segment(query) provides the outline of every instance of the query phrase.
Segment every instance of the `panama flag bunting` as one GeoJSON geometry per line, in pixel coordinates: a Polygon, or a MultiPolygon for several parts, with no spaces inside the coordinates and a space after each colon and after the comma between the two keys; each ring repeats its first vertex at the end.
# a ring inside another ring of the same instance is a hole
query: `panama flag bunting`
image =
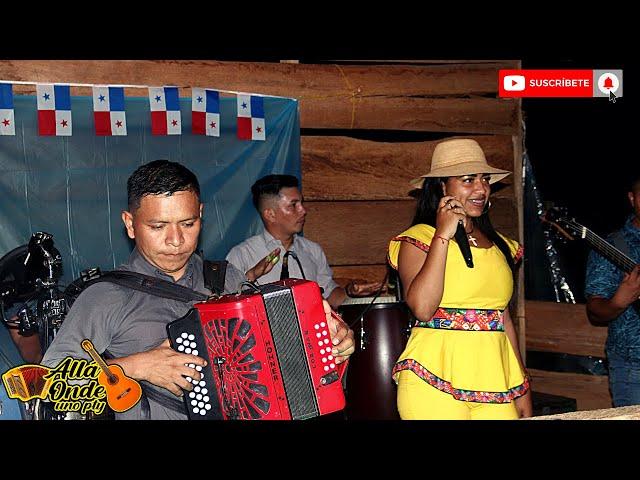
{"type": "Polygon", "coordinates": [[[219,92],[215,90],[196,88],[192,88],[192,134],[220,137],[220,111],[219,92]]]}
{"type": "Polygon", "coordinates": [[[0,83],[0,135],[15,135],[14,115],[15,116],[14,110],[13,97],[12,84],[6,83],[0,83]]]}
{"type": "Polygon", "coordinates": [[[153,135],[181,135],[181,114],[179,104],[178,87],[149,87],[149,97],[151,114],[152,132],[153,135]]]}
{"type": "Polygon", "coordinates": [[[39,136],[72,136],[71,102],[70,98],[70,85],[36,84],[39,136]]]}
{"type": "Polygon", "coordinates": [[[126,117],[124,105],[124,87],[99,86],[93,86],[93,93],[94,120],[96,136],[106,136],[127,135],[126,122],[126,117]]]}
{"type": "Polygon", "coordinates": [[[246,140],[260,140],[264,141],[266,137],[264,107],[263,97],[259,96],[243,94],[237,94],[237,135],[239,139],[246,140]]]}

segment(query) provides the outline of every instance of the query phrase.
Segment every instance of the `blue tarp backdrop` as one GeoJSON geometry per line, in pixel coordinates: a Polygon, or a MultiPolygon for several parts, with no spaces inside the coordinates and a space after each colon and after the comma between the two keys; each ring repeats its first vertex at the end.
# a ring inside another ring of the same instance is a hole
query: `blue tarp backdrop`
{"type": "Polygon", "coordinates": [[[261,176],[271,173],[288,173],[300,177],[301,154],[298,103],[293,99],[265,97],[266,141],[238,141],[236,134],[236,97],[220,98],[221,120],[220,138],[191,134],[191,98],[181,98],[182,135],[152,136],[148,98],[125,98],[128,136],[99,137],[94,134],[92,97],[72,97],[72,137],[46,137],[38,135],[36,98],[32,96],[15,96],[15,101],[16,136],[0,136],[0,257],[17,246],[26,244],[34,231],[53,233],[55,245],[63,256],[64,274],[61,283],[65,284],[78,277],[81,270],[96,266],[109,271],[126,260],[133,245],[127,236],[121,220],[121,211],[126,208],[126,180],[139,165],[158,159],[167,159],[183,163],[195,173],[200,182],[204,212],[200,246],[207,258],[222,259],[231,247],[261,230],[261,221],[251,202],[250,186],[261,176]]]}

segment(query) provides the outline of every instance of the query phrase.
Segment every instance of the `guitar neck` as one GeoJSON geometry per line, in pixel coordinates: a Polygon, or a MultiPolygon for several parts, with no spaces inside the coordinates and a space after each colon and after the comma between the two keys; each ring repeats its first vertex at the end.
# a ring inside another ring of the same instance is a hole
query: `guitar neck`
{"type": "Polygon", "coordinates": [[[634,261],[618,249],[587,228],[582,226],[581,231],[581,235],[591,247],[627,274],[635,268],[636,264],[634,261]]]}
{"type": "Polygon", "coordinates": [[[93,346],[90,341],[85,341],[82,345],[83,349],[85,349],[106,375],[113,381],[113,374],[108,367],[106,363],[97,352],[93,346]]]}

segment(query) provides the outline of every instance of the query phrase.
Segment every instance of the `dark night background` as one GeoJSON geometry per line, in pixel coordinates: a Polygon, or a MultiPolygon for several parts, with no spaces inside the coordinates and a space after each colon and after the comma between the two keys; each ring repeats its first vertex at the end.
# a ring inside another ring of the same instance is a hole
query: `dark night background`
{"type": "MultiPolygon", "coordinates": [[[[602,236],[621,226],[631,211],[626,193],[627,183],[632,172],[637,172],[640,164],[635,150],[632,146],[634,135],[631,130],[634,125],[629,120],[632,110],[637,103],[637,92],[634,88],[637,76],[634,66],[627,62],[599,57],[591,60],[583,57],[555,60],[551,57],[547,60],[523,58],[523,68],[604,69],[623,68],[624,96],[614,104],[603,98],[551,99],[523,99],[526,129],[526,145],[542,199],[568,208],[568,212],[580,223],[602,236]]],[[[564,244],[556,243],[560,262],[576,300],[583,302],[584,270],[588,247],[580,240],[564,244]]],[[[525,264],[527,280],[525,291],[528,298],[556,300],[548,282],[545,286],[537,260],[543,257],[543,251],[530,251],[525,264]],[[533,281],[533,263],[536,263],[537,281],[533,281]]]]}

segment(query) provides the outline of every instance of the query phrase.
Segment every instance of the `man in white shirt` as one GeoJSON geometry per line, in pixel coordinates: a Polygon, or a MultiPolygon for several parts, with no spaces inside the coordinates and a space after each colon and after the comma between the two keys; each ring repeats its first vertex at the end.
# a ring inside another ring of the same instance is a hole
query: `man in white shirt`
{"type": "Polygon", "coordinates": [[[322,248],[316,243],[299,235],[304,226],[306,214],[297,177],[289,175],[267,175],[256,182],[252,187],[253,202],[260,215],[264,225],[264,232],[249,238],[231,249],[226,258],[235,267],[244,272],[249,280],[259,280],[263,284],[289,277],[294,278],[304,278],[317,282],[323,290],[323,295],[334,309],[338,308],[348,296],[365,296],[374,294],[381,286],[380,282],[366,283],[350,282],[344,290],[334,281],[332,272],[322,248]]]}

